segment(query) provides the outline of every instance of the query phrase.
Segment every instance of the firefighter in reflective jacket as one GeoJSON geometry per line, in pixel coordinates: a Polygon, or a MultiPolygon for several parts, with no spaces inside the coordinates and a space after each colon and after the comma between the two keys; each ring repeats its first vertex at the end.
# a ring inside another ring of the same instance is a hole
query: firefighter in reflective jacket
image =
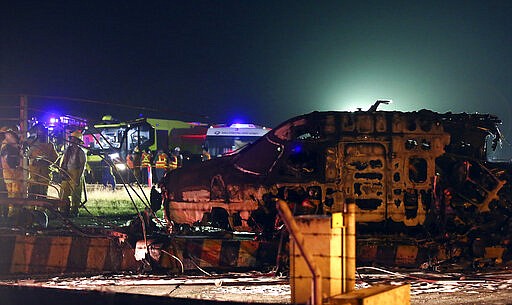
{"type": "Polygon", "coordinates": [[[182,166],[182,156],[180,152],[180,148],[178,147],[176,147],[171,155],[169,165],[169,170],[174,170],[182,166]]]}
{"type": "Polygon", "coordinates": [[[175,154],[171,154],[170,160],[169,163],[169,170],[174,170],[178,168],[178,160],[176,155],[175,154]]]}
{"type": "MultiPolygon", "coordinates": [[[[3,128],[0,131],[3,136],[0,151],[0,156],[3,175],[8,197],[11,198],[22,198],[26,192],[26,186],[23,177],[22,159],[20,146],[19,143],[19,138],[16,132],[11,129],[3,128]]],[[[10,216],[17,214],[18,210],[9,205],[8,210],[3,208],[2,214],[10,216]]]]}
{"type": "Polygon", "coordinates": [[[74,131],[69,138],[69,144],[64,153],[61,163],[61,168],[63,172],[63,179],[61,187],[61,192],[60,196],[65,205],[60,210],[65,214],[73,217],[78,216],[78,209],[80,205],[84,181],[84,171],[86,164],[86,155],[81,146],[83,143],[82,139],[83,137],[80,131],[74,131]],[[71,201],[69,198],[71,195],[71,201]]]}
{"type": "Polygon", "coordinates": [[[151,163],[152,155],[150,150],[142,151],[140,165],[141,166],[142,182],[144,184],[149,184],[148,178],[152,177],[151,176],[151,163]]]}
{"type": "Polygon", "coordinates": [[[30,145],[28,153],[29,163],[29,198],[45,197],[47,196],[48,188],[50,181],[50,166],[57,160],[58,156],[54,144],[48,141],[48,133],[47,129],[40,125],[36,127],[36,137],[30,145]]]}
{"type": "Polygon", "coordinates": [[[155,176],[157,183],[164,175],[166,170],[168,169],[169,165],[169,159],[166,153],[161,150],[159,150],[155,161],[155,176]]]}

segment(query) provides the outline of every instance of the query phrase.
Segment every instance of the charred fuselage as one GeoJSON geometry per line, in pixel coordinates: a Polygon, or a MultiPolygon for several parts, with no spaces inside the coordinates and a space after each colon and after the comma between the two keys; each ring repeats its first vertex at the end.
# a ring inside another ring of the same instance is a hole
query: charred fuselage
{"type": "Polygon", "coordinates": [[[358,232],[416,232],[430,236],[444,236],[451,232],[466,234],[477,227],[495,233],[509,230],[511,210],[511,193],[507,184],[509,174],[508,163],[493,163],[488,161],[487,153],[499,143],[500,135],[497,125],[501,123],[496,116],[481,114],[442,114],[426,110],[414,112],[384,111],[369,111],[349,112],[315,112],[290,119],[273,129],[257,141],[233,154],[176,170],[167,174],[161,183],[165,213],[168,222],[174,224],[205,224],[222,227],[227,230],[244,230],[270,235],[278,224],[276,220],[275,198],[289,202],[295,214],[326,214],[343,210],[346,203],[355,203],[357,207],[358,232]]]}

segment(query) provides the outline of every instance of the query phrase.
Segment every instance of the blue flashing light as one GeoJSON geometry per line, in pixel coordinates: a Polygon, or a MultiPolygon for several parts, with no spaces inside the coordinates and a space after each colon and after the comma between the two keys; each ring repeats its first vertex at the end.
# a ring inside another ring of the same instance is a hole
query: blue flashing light
{"type": "Polygon", "coordinates": [[[254,124],[240,123],[234,123],[229,126],[232,128],[255,128],[255,125],[254,124]]]}

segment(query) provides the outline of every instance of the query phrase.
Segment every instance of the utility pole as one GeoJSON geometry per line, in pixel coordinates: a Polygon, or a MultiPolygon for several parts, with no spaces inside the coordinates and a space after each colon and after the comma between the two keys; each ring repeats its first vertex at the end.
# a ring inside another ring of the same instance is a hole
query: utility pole
{"type": "Polygon", "coordinates": [[[20,142],[24,142],[26,139],[27,134],[28,130],[27,123],[28,125],[28,116],[27,112],[28,106],[28,97],[25,95],[21,95],[20,98],[20,123],[19,121],[20,127],[20,142]]]}
{"type": "MultiPolygon", "coordinates": [[[[20,95],[20,119],[19,123],[20,129],[20,144],[24,147],[23,143],[26,141],[28,129],[28,97],[25,95],[20,95]]],[[[23,152],[22,168],[27,170],[23,170],[23,181],[27,182],[29,177],[28,166],[29,161],[27,156],[23,152]]],[[[23,194],[24,197],[28,196],[26,190],[23,194]]]]}

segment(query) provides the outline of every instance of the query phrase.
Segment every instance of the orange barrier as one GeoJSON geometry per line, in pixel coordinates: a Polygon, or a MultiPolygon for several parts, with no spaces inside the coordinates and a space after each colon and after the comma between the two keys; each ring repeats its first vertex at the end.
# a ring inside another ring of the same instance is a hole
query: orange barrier
{"type": "Polygon", "coordinates": [[[115,239],[99,237],[65,236],[37,236],[15,235],[1,235],[0,240],[2,247],[2,253],[0,257],[0,274],[50,274],[55,273],[59,274],[66,273],[84,272],[119,271],[136,270],[140,263],[136,262],[133,255],[133,250],[127,243],[120,243],[115,239]]]}

